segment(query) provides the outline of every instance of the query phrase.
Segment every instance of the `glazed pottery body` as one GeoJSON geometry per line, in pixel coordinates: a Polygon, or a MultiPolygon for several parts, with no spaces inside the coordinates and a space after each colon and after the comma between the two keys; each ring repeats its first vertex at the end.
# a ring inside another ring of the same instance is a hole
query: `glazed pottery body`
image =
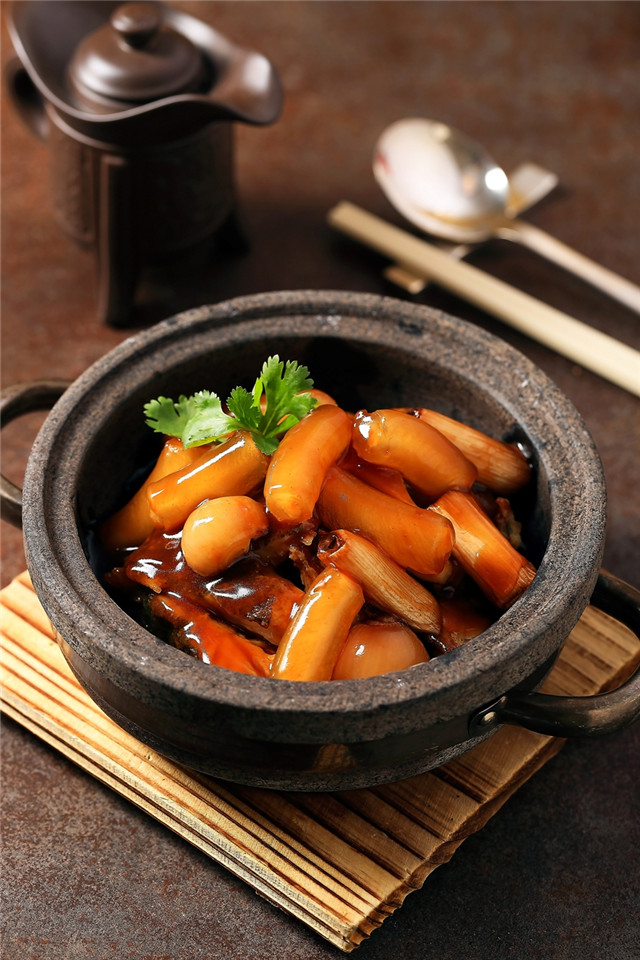
{"type": "Polygon", "coordinates": [[[337,292],[286,292],[247,297],[182,314],[124,342],[80,377],[55,406],[36,441],[25,479],[23,520],[29,572],[70,666],[93,698],[124,728],[171,759],[211,775],[253,785],[299,790],[329,790],[361,787],[414,775],[455,757],[482,739],[468,732],[475,712],[515,688],[532,689],[538,684],[589,601],[599,570],[605,526],[605,489],[600,461],[580,416],[548,378],[517,351],[478,328],[429,309],[386,298],[337,292]],[[365,680],[299,684],[245,676],[206,665],[161,642],[138,625],[110,598],[100,582],[92,526],[125,501],[133,474],[151,463],[161,440],[145,426],[141,407],[150,398],[211,389],[224,396],[238,383],[250,388],[264,359],[275,354],[307,364],[316,384],[349,410],[394,406],[433,406],[497,437],[522,443],[534,462],[533,488],[518,506],[524,518],[523,538],[539,572],[529,590],[485,633],[451,653],[402,672],[365,680]]]}
{"type": "Polygon", "coordinates": [[[10,7],[9,28],[18,57],[8,71],[9,93],[28,126],[50,145],[54,213],[62,229],[79,244],[95,251],[98,271],[98,317],[119,326],[129,322],[138,282],[145,266],[163,263],[221,237],[232,243],[242,242],[236,219],[233,166],[233,124],[265,125],[275,121],[282,107],[282,89],[275,69],[263,55],[236,45],[194,17],[161,4],[124,4],[107,0],[77,1],[17,0],[10,7]]]}

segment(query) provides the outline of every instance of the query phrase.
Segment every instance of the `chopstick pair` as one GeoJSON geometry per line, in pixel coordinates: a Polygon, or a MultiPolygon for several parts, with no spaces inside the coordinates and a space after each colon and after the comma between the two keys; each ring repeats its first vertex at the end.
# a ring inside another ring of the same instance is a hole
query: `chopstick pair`
{"type": "Polygon", "coordinates": [[[640,397],[640,352],[550,306],[467,263],[460,261],[432,244],[418,238],[347,201],[342,201],[329,211],[328,221],[331,226],[385,255],[417,277],[425,277],[470,302],[541,343],[635,395],[640,397]]]}

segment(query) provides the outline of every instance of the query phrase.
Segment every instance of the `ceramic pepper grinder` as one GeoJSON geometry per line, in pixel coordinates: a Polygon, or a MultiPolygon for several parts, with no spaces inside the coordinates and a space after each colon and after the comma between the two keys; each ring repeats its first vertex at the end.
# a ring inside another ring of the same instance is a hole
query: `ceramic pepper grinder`
{"type": "Polygon", "coordinates": [[[240,48],[197,19],[155,2],[116,3],[91,0],[18,0],[10,9],[9,28],[18,59],[8,71],[12,97],[30,128],[51,145],[54,214],[61,227],[80,244],[95,251],[98,276],[98,317],[115,327],[130,323],[142,268],[210,242],[234,217],[232,123],[269,124],[278,117],[282,104],[281,86],[273,66],[261,54],[240,48]]]}

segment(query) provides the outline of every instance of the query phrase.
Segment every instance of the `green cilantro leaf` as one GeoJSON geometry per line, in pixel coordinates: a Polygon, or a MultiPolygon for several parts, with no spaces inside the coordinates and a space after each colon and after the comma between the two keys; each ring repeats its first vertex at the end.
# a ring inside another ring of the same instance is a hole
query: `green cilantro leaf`
{"type": "Polygon", "coordinates": [[[190,446],[201,445],[232,431],[237,428],[234,420],[223,412],[219,396],[209,391],[201,391],[188,398],[181,394],[177,403],[170,398],[160,397],[145,404],[144,409],[146,424],[156,432],[169,436],[175,436],[181,439],[185,447],[190,446]]]}
{"type": "Polygon", "coordinates": [[[283,433],[300,420],[316,405],[316,400],[307,392],[314,387],[308,369],[294,361],[281,362],[277,355],[266,360],[250,394],[244,387],[235,387],[226,401],[229,414],[224,412],[220,398],[210,391],[201,391],[188,398],[182,395],[177,403],[165,396],[151,401],[144,406],[147,425],[157,432],[180,438],[186,448],[220,440],[234,430],[244,429],[251,433],[256,444],[262,452],[269,455],[274,452],[283,433]]]}
{"type": "Polygon", "coordinates": [[[308,391],[313,388],[313,382],[310,378],[308,369],[294,361],[288,361],[284,365],[277,355],[268,359],[263,365],[260,377],[256,381],[253,392],[254,404],[259,406],[262,394],[266,400],[266,408],[261,424],[261,432],[268,437],[280,435],[310,411],[314,403],[309,404],[308,391]]]}
{"type": "Polygon", "coordinates": [[[238,428],[234,419],[224,412],[220,399],[216,394],[208,391],[202,391],[194,396],[193,408],[182,434],[183,446],[190,447],[205,444],[221,438],[238,428]]]}
{"type": "Polygon", "coordinates": [[[245,429],[259,431],[261,426],[262,416],[259,403],[256,405],[252,394],[247,391],[242,387],[237,387],[232,390],[227,402],[229,409],[240,423],[242,423],[245,429]]]}
{"type": "Polygon", "coordinates": [[[145,404],[144,409],[147,425],[156,431],[171,436],[181,436],[186,425],[195,412],[196,400],[195,396],[188,398],[182,394],[176,403],[172,399],[162,396],[145,404]]]}

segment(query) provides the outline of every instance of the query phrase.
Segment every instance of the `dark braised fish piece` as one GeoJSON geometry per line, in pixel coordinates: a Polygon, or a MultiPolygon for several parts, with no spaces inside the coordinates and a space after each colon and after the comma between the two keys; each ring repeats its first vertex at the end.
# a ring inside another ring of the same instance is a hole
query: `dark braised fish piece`
{"type": "Polygon", "coordinates": [[[169,637],[171,644],[205,663],[242,673],[268,677],[272,658],[276,648],[261,640],[251,640],[228,624],[218,619],[198,605],[169,594],[152,594],[149,605],[152,615],[170,624],[169,637]]]}

